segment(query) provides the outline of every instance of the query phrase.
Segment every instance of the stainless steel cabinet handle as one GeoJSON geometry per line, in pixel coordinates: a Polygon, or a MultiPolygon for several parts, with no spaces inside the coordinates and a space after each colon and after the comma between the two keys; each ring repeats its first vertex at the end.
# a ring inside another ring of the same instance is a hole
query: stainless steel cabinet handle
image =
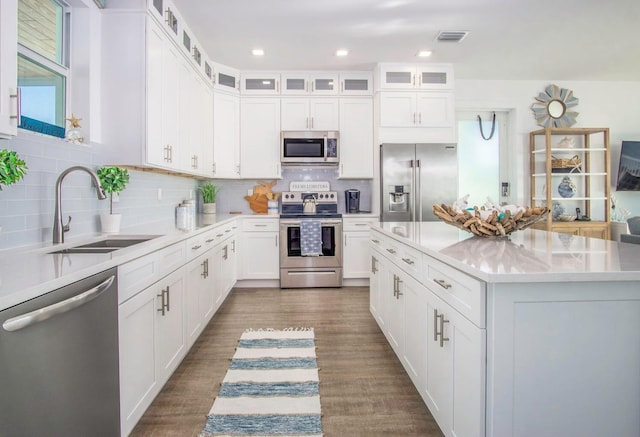
{"type": "Polygon", "coordinates": [[[449,323],[449,320],[444,319],[444,314],[441,314],[440,317],[440,347],[444,347],[444,342],[451,340],[448,338],[444,337],[444,323],[449,323]]]}
{"type": "Polygon", "coordinates": [[[224,250],[223,259],[226,260],[228,259],[228,245],[225,245],[223,249],[224,250]]]}
{"type": "Polygon", "coordinates": [[[217,237],[221,237],[225,234],[220,233],[222,234],[216,234],[217,237]]]}
{"type": "Polygon", "coordinates": [[[8,332],[16,331],[39,322],[46,320],[52,317],[69,311],[87,303],[96,298],[105,291],[111,287],[115,279],[115,274],[108,278],[98,285],[80,294],[40,309],[29,312],[25,314],[10,318],[3,323],[3,328],[8,332]]]}
{"type": "Polygon", "coordinates": [[[422,124],[422,120],[421,113],[422,112],[418,113],[419,117],[418,120],[418,124],[422,124]]]}
{"type": "Polygon", "coordinates": [[[346,248],[347,244],[347,235],[344,235],[344,245],[346,248]]]}
{"type": "Polygon", "coordinates": [[[442,279],[433,279],[433,281],[445,289],[449,289],[453,286],[451,284],[442,279]]]}
{"type": "Polygon", "coordinates": [[[206,279],[208,276],[208,258],[201,263],[202,268],[203,266],[203,272],[202,270],[201,276],[206,279]]]}
{"type": "Polygon", "coordinates": [[[201,248],[203,246],[199,245],[194,245],[196,246],[192,246],[192,250],[197,250],[201,248]]]}
{"type": "Polygon", "coordinates": [[[22,89],[18,88],[16,90],[15,88],[15,93],[10,94],[10,99],[16,99],[16,115],[10,115],[10,119],[15,119],[17,122],[18,127],[21,123],[21,90],[22,89]]]}
{"type": "Polygon", "coordinates": [[[396,297],[397,291],[397,279],[398,279],[396,275],[394,273],[393,278],[393,287],[394,297],[396,297]]]}
{"type": "Polygon", "coordinates": [[[393,249],[386,249],[389,253],[394,254],[397,252],[393,249]]]}
{"type": "Polygon", "coordinates": [[[416,124],[416,114],[414,111],[413,116],[413,124],[416,124]]]}
{"type": "Polygon", "coordinates": [[[376,239],[372,239],[371,241],[376,244],[379,244],[380,242],[380,241],[376,239]]]}
{"type": "Polygon", "coordinates": [[[214,241],[214,239],[213,238],[205,240],[206,243],[210,243],[214,241]]]}
{"type": "Polygon", "coordinates": [[[406,263],[410,265],[413,265],[415,262],[412,260],[408,258],[402,258],[402,260],[406,263]]]}
{"type": "Polygon", "coordinates": [[[371,259],[371,273],[373,274],[377,273],[378,270],[376,266],[377,261],[376,258],[372,256],[371,259]]]}
{"type": "Polygon", "coordinates": [[[437,309],[434,309],[434,329],[433,327],[434,335],[434,341],[438,342],[438,334],[439,336],[438,329],[438,318],[439,318],[437,309]]]}
{"type": "Polygon", "coordinates": [[[403,294],[400,289],[400,285],[403,281],[401,280],[399,276],[397,278],[397,284],[396,299],[399,299],[403,294]]]}
{"type": "Polygon", "coordinates": [[[169,311],[169,286],[167,286],[166,289],[162,289],[160,294],[157,295],[157,297],[161,297],[161,307],[156,311],[161,312],[162,317],[163,316],[164,316],[166,311],[169,311]]]}
{"type": "Polygon", "coordinates": [[[235,254],[236,248],[236,243],[234,239],[232,242],[232,252],[234,252],[235,254]]]}

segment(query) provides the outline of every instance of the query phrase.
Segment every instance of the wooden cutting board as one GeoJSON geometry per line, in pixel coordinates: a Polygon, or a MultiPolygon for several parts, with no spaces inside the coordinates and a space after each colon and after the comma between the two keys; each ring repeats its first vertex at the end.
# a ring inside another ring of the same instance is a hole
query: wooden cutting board
{"type": "Polygon", "coordinates": [[[253,186],[253,194],[244,197],[249,203],[250,209],[256,213],[267,213],[268,207],[268,200],[276,200],[280,197],[280,193],[272,193],[272,187],[278,183],[274,180],[270,182],[258,181],[258,185],[253,186]]]}

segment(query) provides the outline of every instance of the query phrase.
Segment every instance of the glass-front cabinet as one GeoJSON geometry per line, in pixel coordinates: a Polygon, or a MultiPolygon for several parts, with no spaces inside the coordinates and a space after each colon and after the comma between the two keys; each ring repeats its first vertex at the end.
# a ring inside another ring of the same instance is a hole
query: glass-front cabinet
{"type": "Polygon", "coordinates": [[[313,73],[282,73],[282,94],[288,94],[292,95],[301,94],[330,95],[334,95],[338,94],[338,74],[326,73],[317,74],[313,73]]]}
{"type": "Polygon", "coordinates": [[[223,91],[231,92],[236,94],[239,93],[240,87],[240,75],[239,71],[221,64],[212,63],[214,88],[223,91]]]}
{"type": "Polygon", "coordinates": [[[448,90],[453,89],[454,85],[453,80],[453,67],[449,64],[380,64],[377,69],[378,77],[378,89],[399,90],[413,89],[436,90],[448,90]]]}
{"type": "Polygon", "coordinates": [[[535,228],[596,238],[609,238],[610,203],[610,149],[608,128],[547,128],[530,132],[530,184],[531,206],[547,206],[550,210],[547,219],[534,225],[535,228]]]}
{"type": "Polygon", "coordinates": [[[369,72],[354,72],[352,73],[340,73],[340,95],[373,95],[373,75],[369,72]]]}
{"type": "Polygon", "coordinates": [[[247,74],[242,74],[241,79],[241,91],[243,94],[266,95],[280,94],[280,74],[274,73],[249,73],[247,74]]]}

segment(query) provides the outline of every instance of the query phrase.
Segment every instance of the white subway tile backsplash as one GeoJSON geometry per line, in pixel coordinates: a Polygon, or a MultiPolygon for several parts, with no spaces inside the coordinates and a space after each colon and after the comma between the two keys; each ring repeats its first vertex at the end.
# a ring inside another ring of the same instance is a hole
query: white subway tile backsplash
{"type": "MultiPolygon", "coordinates": [[[[77,145],[42,135],[20,131],[16,138],[2,142],[0,147],[14,150],[27,162],[28,170],[26,177],[18,183],[4,188],[0,193],[0,250],[51,241],[54,211],[55,183],[60,173],[71,166],[82,165],[95,170],[99,158],[92,145],[77,145]]],[[[173,217],[175,206],[189,196],[189,192],[197,187],[198,183],[195,179],[130,170],[130,182],[120,196],[120,202],[114,203],[114,212],[123,214],[123,228],[173,217]],[[163,191],[162,201],[157,200],[157,188],[163,191]]],[[[62,212],[65,223],[68,216],[72,216],[71,231],[66,235],[70,238],[100,231],[99,214],[109,212],[109,202],[98,200],[90,178],[85,172],[71,172],[65,177],[62,187],[62,212]]]]}

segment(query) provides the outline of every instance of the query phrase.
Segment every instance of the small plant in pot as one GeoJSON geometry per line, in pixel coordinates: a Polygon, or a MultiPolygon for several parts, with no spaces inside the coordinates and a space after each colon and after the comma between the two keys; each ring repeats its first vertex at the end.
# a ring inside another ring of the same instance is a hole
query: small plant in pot
{"type": "MultiPolygon", "coordinates": [[[[20,159],[16,152],[5,149],[0,149],[0,192],[3,186],[7,186],[16,183],[25,176],[27,168],[24,160],[20,159]]],[[[0,225],[0,233],[2,229],[0,225]]]]}
{"type": "Polygon", "coordinates": [[[129,180],[129,174],[127,169],[121,168],[114,166],[100,167],[97,172],[103,191],[109,195],[109,204],[110,202],[109,214],[101,214],[101,219],[102,231],[106,233],[115,233],[120,231],[121,214],[113,214],[113,204],[114,194],[117,194],[124,190],[129,180]]]}
{"type": "Polygon", "coordinates": [[[16,183],[25,176],[27,168],[24,160],[20,159],[16,152],[3,149],[0,152],[0,191],[2,191],[2,187],[3,185],[7,186],[16,183]]]}
{"type": "Polygon", "coordinates": [[[212,183],[208,182],[199,187],[198,189],[202,195],[203,199],[203,214],[216,214],[216,196],[219,191],[219,187],[218,187],[212,183]]]}

